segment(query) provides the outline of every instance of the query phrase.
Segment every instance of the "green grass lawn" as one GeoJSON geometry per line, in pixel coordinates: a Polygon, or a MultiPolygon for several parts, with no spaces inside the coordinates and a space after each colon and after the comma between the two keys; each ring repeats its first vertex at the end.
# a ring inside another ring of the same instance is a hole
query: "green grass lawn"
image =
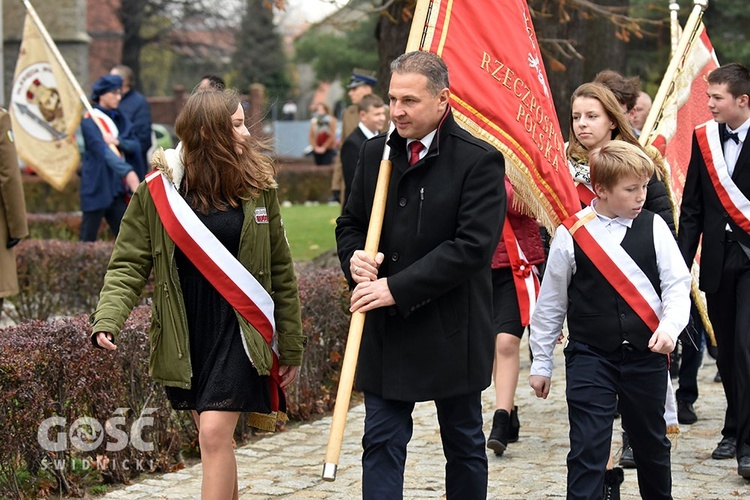
{"type": "Polygon", "coordinates": [[[281,208],[282,215],[292,254],[295,261],[308,261],[322,253],[335,248],[335,222],[341,210],[339,205],[322,205],[295,205],[281,208]]]}

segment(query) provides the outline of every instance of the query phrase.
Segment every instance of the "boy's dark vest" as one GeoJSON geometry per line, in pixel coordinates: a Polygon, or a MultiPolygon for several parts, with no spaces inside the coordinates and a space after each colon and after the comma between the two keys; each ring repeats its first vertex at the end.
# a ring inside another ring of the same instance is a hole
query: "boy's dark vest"
{"type": "MultiPolygon", "coordinates": [[[[569,303],[567,316],[570,339],[584,343],[607,352],[613,352],[626,340],[639,350],[647,350],[648,342],[653,333],[634,311],[607,281],[574,240],[574,255],[577,268],[568,289],[569,303]]],[[[633,222],[621,243],[622,247],[646,275],[653,285],[657,293],[661,296],[660,282],[653,236],[653,212],[643,211],[633,222]]]]}

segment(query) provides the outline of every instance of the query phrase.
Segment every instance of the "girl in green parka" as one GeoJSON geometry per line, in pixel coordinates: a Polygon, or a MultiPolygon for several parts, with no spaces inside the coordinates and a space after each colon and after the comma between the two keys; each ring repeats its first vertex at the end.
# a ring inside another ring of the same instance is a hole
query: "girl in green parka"
{"type": "MultiPolygon", "coordinates": [[[[237,474],[232,438],[240,412],[251,412],[251,424],[273,431],[276,421],[286,418],[282,411],[273,411],[272,387],[268,384],[273,362],[272,348],[278,355],[278,383],[283,389],[296,379],[305,343],[301,328],[299,297],[293,265],[281,218],[272,163],[247,130],[243,108],[236,92],[209,90],[191,95],[174,125],[181,142],[176,149],[156,154],[151,165],[171,183],[199,219],[272,298],[275,330],[270,346],[255,327],[245,320],[197,268],[195,255],[187,256],[167,234],[147,181],[137,189],[125,213],[96,310],[92,316],[94,346],[115,350],[115,337],[125,322],[153,268],[155,285],[152,306],[150,375],[164,385],[173,408],[192,410],[198,426],[203,469],[202,499],[238,498],[237,474]]],[[[162,182],[162,178],[150,176],[151,182],[162,182]]]]}

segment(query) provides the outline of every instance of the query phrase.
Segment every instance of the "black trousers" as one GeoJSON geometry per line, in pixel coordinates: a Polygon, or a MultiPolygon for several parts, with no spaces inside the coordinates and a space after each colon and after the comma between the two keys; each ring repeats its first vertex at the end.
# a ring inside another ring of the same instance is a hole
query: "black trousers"
{"type": "Polygon", "coordinates": [[[727,402],[724,426],[721,433],[725,436],[737,438],[737,458],[750,455],[750,261],[737,241],[726,240],[725,244],[724,263],[720,285],[716,293],[706,294],[708,313],[716,336],[718,347],[717,365],[720,373],[727,402]]]}
{"type": "MultiPolygon", "coordinates": [[[[404,470],[408,443],[412,436],[414,403],[384,399],[372,393],[365,393],[365,431],[363,439],[363,477],[362,494],[364,500],[398,500],[403,498],[404,470]]],[[[446,499],[483,499],[487,498],[488,466],[482,422],[481,392],[435,401],[446,464],[446,499]]]]}
{"type": "Polygon", "coordinates": [[[675,397],[677,401],[690,403],[694,403],[698,400],[699,393],[697,377],[703,359],[704,349],[704,339],[703,326],[699,324],[698,328],[700,336],[697,338],[693,338],[695,345],[688,339],[682,340],[682,353],[680,363],[678,379],[679,386],[675,393],[675,397]]]}
{"type": "Polygon", "coordinates": [[[114,236],[117,237],[121,221],[127,207],[124,194],[115,198],[109,206],[103,209],[92,211],[84,211],[82,214],[82,219],[79,231],[79,241],[92,242],[96,241],[101,223],[103,218],[106,220],[114,236]]]}
{"type": "Polygon", "coordinates": [[[668,372],[667,367],[667,356],[647,351],[639,351],[625,344],[612,353],[607,353],[580,342],[570,341],[565,349],[567,387],[566,392],[570,426],[570,451],[567,458],[568,474],[568,499],[597,499],[602,497],[605,468],[610,454],[613,419],[618,402],[624,429],[627,433],[634,453],[641,497],[645,499],[671,499],[671,479],[670,442],[667,438],[664,414],[668,372]]]}

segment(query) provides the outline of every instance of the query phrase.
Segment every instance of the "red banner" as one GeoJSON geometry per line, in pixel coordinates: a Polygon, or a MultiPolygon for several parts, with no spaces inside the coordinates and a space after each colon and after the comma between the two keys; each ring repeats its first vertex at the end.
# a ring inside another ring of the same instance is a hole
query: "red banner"
{"type": "MultiPolygon", "coordinates": [[[[675,221],[679,221],[679,217],[685,180],[692,150],[692,136],[696,127],[713,118],[707,106],[708,74],[719,66],[715,52],[703,25],[700,21],[684,53],[674,80],[665,78],[661,85],[667,87],[667,95],[661,109],[652,109],[650,113],[656,113],[656,117],[649,115],[648,122],[655,118],[656,124],[653,131],[648,135],[648,143],[658,149],[664,158],[669,180],[667,186],[670,191],[675,221]]],[[[716,345],[711,324],[708,318],[705,300],[697,285],[699,273],[701,249],[699,245],[691,271],[693,277],[692,294],[712,343],[716,345]]]]}
{"type": "Polygon", "coordinates": [[[692,137],[695,127],[713,118],[708,109],[706,93],[708,88],[707,79],[708,74],[719,66],[714,50],[702,23],[701,22],[691,43],[673,87],[664,104],[661,116],[653,132],[649,137],[649,142],[663,154],[670,178],[670,182],[674,203],[674,218],[678,219],[684,184],[691,153],[692,137]]]}
{"type": "Polygon", "coordinates": [[[419,0],[427,3],[426,17],[418,49],[438,54],[444,59],[450,70],[451,103],[455,119],[472,133],[496,146],[509,161],[506,172],[514,187],[516,199],[524,204],[539,221],[552,230],[565,219],[580,210],[580,203],[566,162],[564,144],[536,36],[525,0],[507,0],[488,2],[441,0],[419,0]]]}

